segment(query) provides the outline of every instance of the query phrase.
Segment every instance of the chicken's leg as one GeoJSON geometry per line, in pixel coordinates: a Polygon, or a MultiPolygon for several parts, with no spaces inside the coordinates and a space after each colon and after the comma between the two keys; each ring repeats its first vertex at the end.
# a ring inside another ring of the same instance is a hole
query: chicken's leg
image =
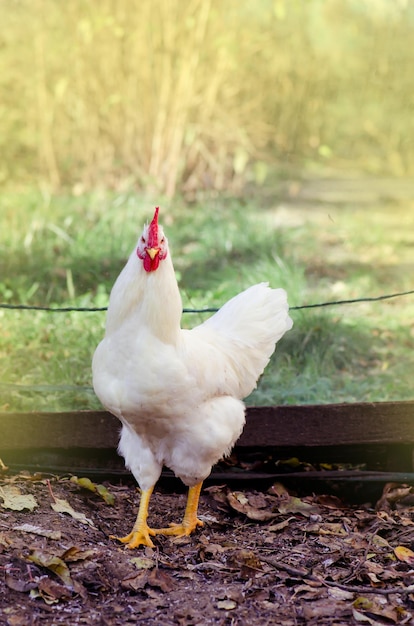
{"type": "Polygon", "coordinates": [[[133,549],[142,545],[151,547],[155,547],[150,537],[155,535],[155,531],[148,526],[147,521],[149,503],[153,488],[142,491],[141,496],[137,518],[132,530],[127,536],[121,538],[117,537],[117,539],[123,543],[127,544],[127,547],[133,549]]]}
{"type": "Polygon", "coordinates": [[[189,488],[186,507],[183,519],[181,524],[171,524],[169,528],[154,529],[155,534],[182,536],[190,535],[198,526],[202,526],[203,522],[197,518],[198,503],[202,486],[202,480],[201,482],[192,487],[189,488]]]}

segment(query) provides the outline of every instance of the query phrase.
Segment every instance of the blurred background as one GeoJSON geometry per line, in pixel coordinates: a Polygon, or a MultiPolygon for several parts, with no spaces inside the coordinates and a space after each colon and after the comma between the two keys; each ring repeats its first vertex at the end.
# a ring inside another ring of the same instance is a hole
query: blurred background
{"type": "MultiPolygon", "coordinates": [[[[174,259],[185,306],[217,306],[256,280],[287,288],[291,305],[393,293],[414,288],[414,2],[410,0],[136,0],[70,0],[8,0],[0,4],[0,220],[0,301],[10,304],[105,306],[113,283],[134,244],[143,222],[152,216],[153,204],[160,204],[174,251],[174,259]]],[[[412,399],[413,333],[413,295],[379,304],[295,312],[295,329],[287,336],[251,402],[260,403],[412,399]]],[[[54,314],[0,309],[3,333],[0,342],[0,408],[7,410],[86,408],[98,406],[90,387],[90,358],[104,328],[105,313],[54,314]]],[[[190,326],[204,319],[201,314],[183,321],[190,326]]]]}
{"type": "Polygon", "coordinates": [[[414,174],[414,83],[413,60],[414,6],[411,0],[261,0],[254,3],[244,0],[135,0],[111,1],[10,0],[1,3],[0,140],[2,159],[0,175],[3,183],[23,184],[44,182],[53,189],[77,185],[78,191],[101,185],[114,188],[128,184],[144,189],[152,188],[169,196],[208,189],[239,191],[245,183],[262,184],[282,168],[326,166],[390,177],[414,174]]]}

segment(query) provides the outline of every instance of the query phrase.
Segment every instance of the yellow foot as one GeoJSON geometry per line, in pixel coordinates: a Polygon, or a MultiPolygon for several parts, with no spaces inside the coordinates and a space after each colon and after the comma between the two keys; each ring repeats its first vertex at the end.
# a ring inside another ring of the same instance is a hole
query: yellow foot
{"type": "Polygon", "coordinates": [[[202,521],[197,518],[189,522],[184,521],[180,524],[171,524],[169,528],[154,529],[154,533],[157,535],[160,534],[170,536],[174,536],[181,537],[188,536],[200,526],[200,527],[204,525],[202,521]]]}
{"type": "Polygon", "coordinates": [[[143,546],[154,547],[154,545],[150,537],[150,536],[155,536],[156,531],[150,528],[146,525],[142,525],[139,529],[133,529],[127,536],[123,537],[113,537],[123,543],[127,545],[128,548],[133,549],[143,545],[143,546]]]}

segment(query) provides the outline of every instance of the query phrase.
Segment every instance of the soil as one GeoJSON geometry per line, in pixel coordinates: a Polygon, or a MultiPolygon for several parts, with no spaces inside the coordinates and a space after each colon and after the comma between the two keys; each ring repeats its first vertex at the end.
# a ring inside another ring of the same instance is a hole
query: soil
{"type": "MultiPolygon", "coordinates": [[[[269,489],[235,491],[224,485],[204,488],[200,501],[199,516],[204,522],[203,528],[187,538],[155,537],[155,548],[128,549],[111,536],[128,534],[135,519],[140,494],[132,482],[106,482],[103,487],[71,477],[21,474],[13,475],[3,472],[0,482],[0,626],[74,625],[125,626],[129,624],[158,624],[179,626],[269,624],[283,625],[414,624],[414,492],[410,486],[387,484],[378,506],[346,504],[333,495],[311,495],[299,497],[277,483],[269,489]]],[[[186,495],[158,491],[152,496],[149,521],[155,528],[179,520],[185,505],[186,495]]]]}

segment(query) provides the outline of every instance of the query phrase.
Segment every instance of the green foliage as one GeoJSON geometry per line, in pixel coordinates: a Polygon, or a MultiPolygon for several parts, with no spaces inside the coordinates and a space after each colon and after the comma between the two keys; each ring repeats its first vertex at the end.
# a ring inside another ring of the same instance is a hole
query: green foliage
{"type": "Polygon", "coordinates": [[[85,190],[100,184],[118,189],[126,185],[161,191],[172,197],[177,190],[193,196],[201,188],[238,191],[247,183],[262,184],[274,171],[292,163],[308,167],[330,165],[401,176],[414,173],[413,133],[414,53],[414,7],[412,2],[336,0],[236,0],[216,1],[153,0],[95,1],[24,0],[0,3],[0,150],[3,158],[0,173],[0,182],[44,182],[56,189],[66,185],[85,190]]]}
{"type": "MultiPolygon", "coordinates": [[[[255,204],[216,198],[201,205],[177,203],[169,209],[161,209],[161,221],[166,225],[185,307],[218,306],[253,283],[265,280],[287,289],[291,306],[412,289],[412,256],[414,213],[398,205],[368,206],[357,212],[350,206],[326,206],[274,205],[260,209],[255,204]]],[[[4,194],[0,200],[0,265],[0,302],[58,306],[106,306],[111,287],[134,246],[143,224],[151,215],[149,200],[131,193],[98,193],[80,196],[43,196],[33,192],[29,194],[4,194]]],[[[397,300],[291,312],[295,327],[282,339],[256,391],[248,400],[249,404],[310,403],[412,399],[412,374],[414,362],[413,301],[408,297],[397,300]]],[[[9,311],[0,309],[2,333],[0,340],[0,410],[53,410],[99,408],[91,387],[91,357],[104,332],[105,313],[9,311]]],[[[182,321],[188,328],[202,321],[206,314],[185,314],[182,321]]]]}

